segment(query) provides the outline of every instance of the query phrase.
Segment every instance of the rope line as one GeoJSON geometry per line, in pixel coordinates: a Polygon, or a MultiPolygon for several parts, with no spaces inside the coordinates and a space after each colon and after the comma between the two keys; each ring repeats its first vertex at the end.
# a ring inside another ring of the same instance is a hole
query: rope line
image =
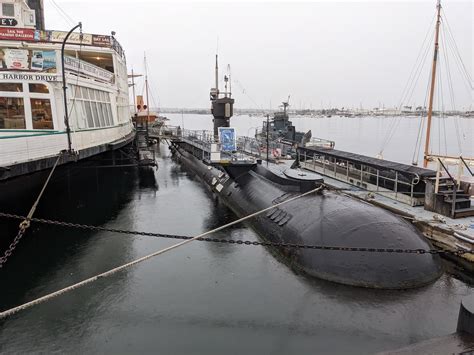
{"type": "Polygon", "coordinates": [[[266,212],[282,205],[289,203],[306,196],[320,191],[324,185],[322,185],[317,188],[309,191],[297,196],[271,206],[226,224],[183,241],[164,248],[142,257],[89,278],[38,298],[7,310],[0,312],[0,319],[3,319],[23,310],[27,309],[35,305],[42,303],[83,286],[102,278],[110,276],[122,270],[126,269],[151,258],[165,253],[172,250],[213,233],[217,232],[266,212]]]}

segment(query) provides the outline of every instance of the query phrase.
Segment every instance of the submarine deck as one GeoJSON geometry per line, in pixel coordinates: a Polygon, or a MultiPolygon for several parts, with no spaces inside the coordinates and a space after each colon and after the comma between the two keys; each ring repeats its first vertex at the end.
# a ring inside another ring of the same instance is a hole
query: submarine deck
{"type": "MultiPolygon", "coordinates": [[[[325,184],[331,188],[338,189],[349,195],[390,211],[394,213],[402,215],[416,223],[426,237],[434,244],[439,247],[453,250],[458,249],[473,250],[474,246],[474,216],[454,219],[447,217],[440,217],[439,214],[425,210],[423,206],[411,206],[388,197],[350,184],[312,170],[310,165],[302,169],[319,173],[324,179],[325,184]]],[[[283,171],[290,168],[294,160],[282,160],[277,163],[270,161],[268,164],[268,169],[275,173],[283,175],[283,171]]],[[[455,259],[459,262],[469,271],[474,271],[474,254],[465,254],[461,258],[455,259]]],[[[267,166],[266,160],[263,164],[267,166]]]]}
{"type": "MultiPolygon", "coordinates": [[[[448,217],[440,217],[439,214],[425,210],[423,206],[413,206],[405,204],[388,197],[344,182],[323,174],[321,174],[324,178],[325,184],[336,189],[342,189],[344,193],[399,214],[406,216],[419,226],[426,237],[439,247],[450,249],[457,249],[474,250],[474,216],[453,219],[448,217]]],[[[474,270],[474,254],[465,254],[461,258],[465,267],[472,271],[474,270]]],[[[312,171],[310,164],[303,169],[312,171]]]]}

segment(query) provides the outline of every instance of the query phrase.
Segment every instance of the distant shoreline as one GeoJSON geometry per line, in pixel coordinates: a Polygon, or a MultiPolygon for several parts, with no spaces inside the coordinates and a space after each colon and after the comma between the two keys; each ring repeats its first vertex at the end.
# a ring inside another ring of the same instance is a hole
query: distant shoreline
{"type": "MultiPolygon", "coordinates": [[[[415,111],[405,110],[388,109],[380,110],[379,109],[369,110],[360,109],[354,110],[345,110],[334,108],[336,109],[308,110],[295,110],[289,111],[289,116],[310,117],[349,117],[365,117],[369,116],[378,117],[392,117],[396,116],[415,117],[426,116],[426,110],[413,110],[415,111]]],[[[156,111],[158,111],[163,114],[188,114],[211,115],[210,109],[170,108],[162,108],[156,111]]],[[[234,115],[245,115],[263,117],[269,114],[271,118],[276,110],[266,109],[268,110],[242,109],[234,109],[234,115]]],[[[466,118],[474,118],[474,111],[448,111],[441,114],[445,116],[460,116],[466,118]]],[[[440,116],[440,112],[434,111],[432,116],[440,116]]]]}

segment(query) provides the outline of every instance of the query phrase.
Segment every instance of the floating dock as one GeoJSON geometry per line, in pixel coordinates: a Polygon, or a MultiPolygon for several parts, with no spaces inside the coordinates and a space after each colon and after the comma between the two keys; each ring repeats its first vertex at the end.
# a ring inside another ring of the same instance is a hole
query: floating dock
{"type": "MultiPolygon", "coordinates": [[[[341,190],[347,194],[409,218],[437,247],[453,251],[462,250],[472,252],[474,248],[474,211],[469,196],[464,189],[453,189],[456,184],[451,184],[447,178],[436,178],[436,171],[378,159],[325,147],[299,147],[298,152],[298,158],[301,168],[323,175],[327,185],[335,189],[341,190]],[[439,191],[434,192],[437,186],[439,191]]],[[[474,271],[474,253],[465,253],[455,259],[470,271],[474,271]]]]}

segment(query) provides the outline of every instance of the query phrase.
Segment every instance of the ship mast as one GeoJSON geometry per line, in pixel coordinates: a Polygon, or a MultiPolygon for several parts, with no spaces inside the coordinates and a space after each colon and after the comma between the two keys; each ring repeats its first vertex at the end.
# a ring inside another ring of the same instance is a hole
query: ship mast
{"type": "Polygon", "coordinates": [[[426,168],[428,165],[429,160],[430,138],[431,130],[431,126],[433,107],[434,95],[436,76],[436,71],[438,52],[439,46],[438,42],[439,36],[439,31],[441,19],[441,15],[440,13],[441,9],[441,5],[440,0],[438,0],[437,7],[437,19],[435,33],[435,41],[433,62],[432,65],[431,82],[428,111],[427,116],[427,127],[425,144],[424,155],[424,161],[423,166],[426,168]]]}
{"type": "Polygon", "coordinates": [[[219,93],[218,86],[218,55],[216,54],[215,71],[215,88],[218,96],[219,93]]]}
{"type": "Polygon", "coordinates": [[[145,74],[145,85],[146,91],[147,109],[146,126],[146,137],[148,143],[148,122],[150,115],[150,108],[149,95],[148,76],[147,63],[146,58],[146,54],[144,54],[144,58],[145,74]]]}

